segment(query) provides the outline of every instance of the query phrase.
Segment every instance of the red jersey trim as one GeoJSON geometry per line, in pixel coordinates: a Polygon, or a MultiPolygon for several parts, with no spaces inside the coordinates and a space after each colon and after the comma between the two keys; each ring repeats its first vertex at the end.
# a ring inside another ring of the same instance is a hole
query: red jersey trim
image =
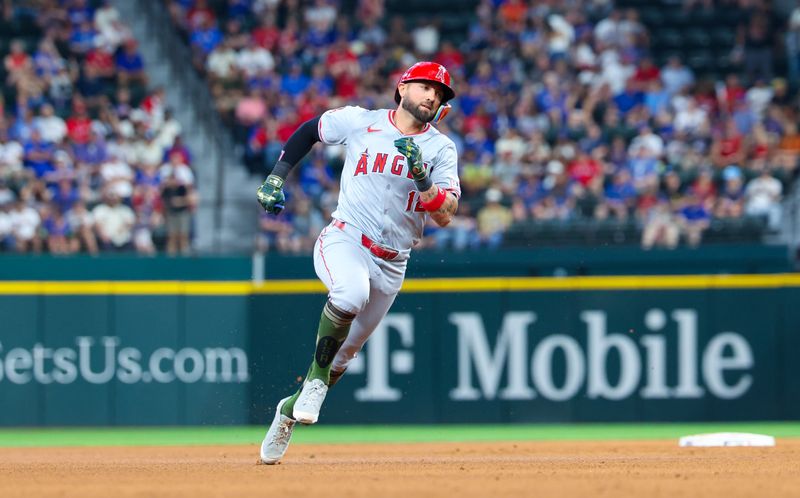
{"type": "Polygon", "coordinates": [[[323,247],[323,243],[324,237],[327,232],[327,227],[324,228],[319,238],[319,253],[322,260],[325,268],[329,276],[331,283],[331,287],[333,287],[335,283],[331,272],[329,268],[325,259],[323,247]]]}
{"type": "Polygon", "coordinates": [[[431,127],[430,123],[426,123],[424,128],[419,132],[410,134],[406,134],[401,131],[396,125],[394,120],[395,110],[389,110],[388,117],[389,121],[399,132],[405,136],[411,136],[420,135],[426,133],[431,127]]]}

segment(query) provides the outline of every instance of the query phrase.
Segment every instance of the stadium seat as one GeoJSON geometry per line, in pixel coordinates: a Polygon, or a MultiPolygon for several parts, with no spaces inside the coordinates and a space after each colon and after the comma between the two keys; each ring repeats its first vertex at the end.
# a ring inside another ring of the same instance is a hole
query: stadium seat
{"type": "Polygon", "coordinates": [[[686,40],[682,32],[676,29],[663,29],[657,34],[656,43],[659,48],[666,49],[679,49],[683,47],[686,42],[686,40]]]}
{"type": "Polygon", "coordinates": [[[664,14],[665,24],[673,28],[681,29],[687,26],[691,23],[690,17],[685,14],[681,9],[668,9],[663,11],[664,14]]]}
{"type": "Polygon", "coordinates": [[[648,7],[644,7],[639,10],[641,21],[649,28],[653,30],[657,30],[665,25],[665,17],[660,8],[658,7],[650,6],[648,7]]]}
{"type": "Polygon", "coordinates": [[[698,73],[705,73],[709,71],[713,71],[715,69],[716,59],[710,51],[704,50],[694,50],[689,52],[686,61],[688,66],[698,73]]]}
{"type": "Polygon", "coordinates": [[[685,45],[692,49],[707,48],[711,45],[711,37],[706,30],[697,28],[687,29],[685,33],[685,45]]]}
{"type": "Polygon", "coordinates": [[[725,47],[730,49],[735,43],[735,35],[734,31],[729,28],[725,27],[718,27],[710,31],[711,40],[713,45],[717,47],[725,47]]]}

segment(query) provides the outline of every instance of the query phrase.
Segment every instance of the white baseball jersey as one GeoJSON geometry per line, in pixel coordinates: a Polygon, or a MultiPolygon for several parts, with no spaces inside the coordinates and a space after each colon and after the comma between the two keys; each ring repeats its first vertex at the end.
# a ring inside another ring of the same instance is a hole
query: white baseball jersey
{"type": "MultiPolygon", "coordinates": [[[[368,110],[353,105],[327,111],[320,117],[318,130],[320,138],[325,144],[346,144],[346,154],[337,208],[332,217],[354,226],[375,242],[399,250],[406,258],[411,247],[417,244],[421,238],[427,214],[420,204],[419,196],[405,158],[394,146],[395,139],[406,137],[394,123],[394,109],[368,110]]],[[[458,196],[461,192],[457,172],[457,154],[454,142],[427,123],[422,131],[412,136],[419,147],[433,183],[458,196]]]]}

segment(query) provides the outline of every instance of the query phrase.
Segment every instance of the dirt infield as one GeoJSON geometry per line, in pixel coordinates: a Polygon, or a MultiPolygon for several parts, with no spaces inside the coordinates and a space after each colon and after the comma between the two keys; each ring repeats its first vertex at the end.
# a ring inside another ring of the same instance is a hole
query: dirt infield
{"type": "Polygon", "coordinates": [[[730,448],[694,449],[678,448],[676,441],[634,442],[531,442],[368,445],[294,445],[281,464],[274,466],[258,465],[257,446],[0,449],[0,497],[54,497],[109,498],[162,496],[179,498],[275,496],[334,497],[444,497],[533,496],[682,497],[694,496],[731,498],[749,496],[796,497],[800,489],[800,439],[779,440],[776,448],[730,448]]]}

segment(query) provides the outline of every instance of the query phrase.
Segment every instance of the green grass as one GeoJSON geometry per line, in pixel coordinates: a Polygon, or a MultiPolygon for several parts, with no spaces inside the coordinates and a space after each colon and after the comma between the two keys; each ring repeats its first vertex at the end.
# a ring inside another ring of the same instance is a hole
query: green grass
{"type": "MultiPolygon", "coordinates": [[[[771,435],[779,438],[800,437],[800,422],[754,422],[748,423],[638,424],[577,424],[493,425],[385,426],[338,426],[324,425],[298,428],[292,443],[303,444],[384,443],[494,441],[617,440],[654,439],[675,439],[685,435],[710,432],[751,432],[771,435]]],[[[266,427],[249,426],[239,427],[217,427],[102,428],[48,428],[0,429],[0,447],[104,446],[258,444],[263,437],[266,427]]]]}

